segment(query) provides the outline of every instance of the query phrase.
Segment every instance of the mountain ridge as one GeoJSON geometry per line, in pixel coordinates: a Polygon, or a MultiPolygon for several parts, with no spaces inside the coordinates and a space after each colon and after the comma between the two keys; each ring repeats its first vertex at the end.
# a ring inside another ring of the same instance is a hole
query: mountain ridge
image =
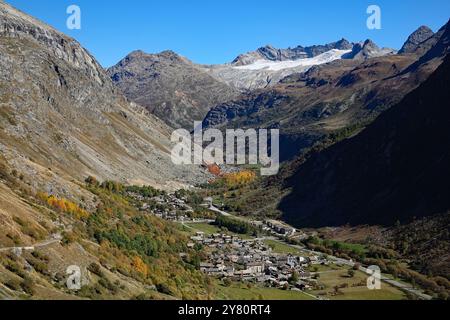
{"type": "Polygon", "coordinates": [[[176,129],[181,128],[192,129],[195,121],[201,121],[213,105],[237,96],[238,92],[226,84],[217,80],[187,59],[169,50],[156,54],[148,54],[140,50],[132,52],[115,65],[106,71],[118,89],[131,100],[143,106],[154,115],[163,120],[170,126],[176,129]]]}
{"type": "Polygon", "coordinates": [[[442,102],[450,99],[447,88],[450,72],[450,56],[447,56],[442,65],[420,86],[404,98],[401,102],[384,113],[362,132],[354,137],[338,143],[314,155],[299,167],[296,172],[288,181],[286,186],[292,188],[292,193],[282,200],[280,206],[285,220],[298,226],[329,226],[351,224],[383,224],[392,225],[398,220],[403,223],[412,221],[413,216],[420,217],[446,212],[450,206],[448,195],[450,175],[447,164],[450,160],[449,145],[449,110],[442,102]]]}
{"type": "Polygon", "coordinates": [[[309,71],[291,74],[272,87],[253,91],[242,95],[238,98],[219,105],[211,109],[203,122],[203,126],[222,129],[226,127],[239,128],[281,128],[281,160],[289,160],[303,150],[308,148],[327,134],[356,125],[362,126],[371,121],[384,111],[401,100],[404,96],[428,78],[442,61],[446,48],[450,47],[445,39],[445,26],[440,31],[427,41],[428,51],[433,57],[425,61],[418,55],[406,55],[392,54],[370,57],[374,44],[369,40],[360,46],[361,58],[336,60],[327,64],[310,67],[309,71]]]}

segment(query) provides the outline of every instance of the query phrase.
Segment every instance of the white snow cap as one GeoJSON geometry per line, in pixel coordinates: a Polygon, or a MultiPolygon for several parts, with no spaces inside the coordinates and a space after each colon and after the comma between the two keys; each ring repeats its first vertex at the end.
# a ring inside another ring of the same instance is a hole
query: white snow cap
{"type": "Polygon", "coordinates": [[[286,69],[294,68],[303,66],[306,67],[324,64],[337,60],[341,59],[346,54],[351,52],[351,50],[341,50],[333,49],[329,51],[312,58],[308,58],[295,60],[281,61],[270,61],[262,59],[258,60],[251,64],[243,66],[234,67],[234,69],[241,70],[259,70],[278,71],[286,69]]]}

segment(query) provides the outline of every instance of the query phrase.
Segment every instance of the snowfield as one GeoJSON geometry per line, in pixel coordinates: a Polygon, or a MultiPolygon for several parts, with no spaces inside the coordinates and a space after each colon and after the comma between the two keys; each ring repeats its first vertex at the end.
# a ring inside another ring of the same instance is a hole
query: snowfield
{"type": "Polygon", "coordinates": [[[234,69],[239,70],[256,70],[279,71],[299,67],[307,67],[324,64],[337,60],[342,59],[343,56],[351,52],[351,50],[340,50],[334,49],[329,51],[315,57],[311,58],[301,59],[297,60],[279,61],[271,61],[260,59],[251,64],[243,66],[233,67],[234,69]]]}

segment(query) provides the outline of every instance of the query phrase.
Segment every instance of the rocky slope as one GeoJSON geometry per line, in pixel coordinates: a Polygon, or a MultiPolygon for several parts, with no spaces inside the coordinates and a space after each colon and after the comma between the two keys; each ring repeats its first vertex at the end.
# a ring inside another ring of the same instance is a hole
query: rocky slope
{"type": "Polygon", "coordinates": [[[349,224],[392,224],[397,221],[408,222],[414,218],[447,212],[450,207],[449,189],[450,173],[448,165],[450,158],[450,136],[449,107],[444,101],[449,101],[448,83],[450,79],[450,56],[445,61],[433,75],[418,88],[406,96],[400,103],[384,113],[372,124],[356,137],[345,140],[311,157],[299,167],[287,184],[293,190],[280,204],[284,219],[298,226],[328,226],[349,224]]]}
{"type": "Polygon", "coordinates": [[[2,2],[0,8],[0,149],[10,165],[26,175],[33,176],[33,188],[43,188],[63,192],[68,189],[66,182],[74,179],[80,181],[91,175],[104,179],[112,179],[126,182],[173,186],[190,183],[202,178],[203,174],[198,168],[174,167],[170,159],[171,144],[169,139],[171,131],[166,125],[139,106],[126,100],[113,85],[110,79],[93,57],[74,40],[58,32],[52,28],[16,10],[2,2]]]}
{"type": "Polygon", "coordinates": [[[189,254],[186,244],[188,240],[174,225],[139,211],[123,191],[127,187],[114,181],[102,186],[98,183],[85,184],[84,180],[90,175],[102,182],[107,179],[132,184],[149,184],[171,189],[207,179],[202,170],[195,167],[174,167],[170,158],[170,128],[139,105],[130,102],[120,95],[108,76],[91,55],[72,39],[0,1],[0,299],[132,299],[137,297],[149,299],[205,299],[209,297],[203,275],[181,259],[180,253],[189,254]],[[69,290],[66,284],[68,266],[78,266],[81,272],[81,291],[69,290]]]}
{"type": "Polygon", "coordinates": [[[184,128],[192,130],[194,121],[201,121],[210,109],[213,106],[237,96],[238,92],[226,84],[217,80],[188,60],[170,51],[166,51],[159,54],[146,54],[140,50],[130,54],[116,65],[108,69],[108,74],[116,85],[127,98],[147,108],[150,112],[166,122],[170,126],[177,129],[184,128]]]}
{"type": "Polygon", "coordinates": [[[447,25],[431,39],[439,38],[421,59],[418,55],[396,55],[391,54],[379,57],[370,57],[374,43],[367,41],[358,52],[356,59],[343,59],[334,61],[325,65],[316,66],[303,73],[290,75],[271,88],[257,90],[244,95],[239,98],[219,105],[211,109],[204,121],[204,126],[220,128],[281,128],[281,154],[283,161],[294,157],[303,149],[308,148],[325,135],[351,127],[361,127],[373,120],[382,112],[401,100],[404,96],[425,80],[439,66],[448,47],[446,32],[450,27],[447,25]],[[367,58],[360,61],[359,56],[367,58]]]}

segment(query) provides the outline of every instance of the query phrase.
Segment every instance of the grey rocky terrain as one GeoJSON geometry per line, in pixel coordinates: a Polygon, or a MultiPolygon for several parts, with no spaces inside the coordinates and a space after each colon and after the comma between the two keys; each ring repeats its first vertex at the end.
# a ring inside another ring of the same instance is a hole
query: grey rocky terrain
{"type": "Polygon", "coordinates": [[[420,26],[415,32],[411,34],[403,46],[399,51],[399,54],[406,54],[413,53],[416,51],[420,44],[434,36],[434,33],[429,27],[425,26],[420,26]]]}
{"type": "Polygon", "coordinates": [[[47,25],[0,1],[0,148],[2,156],[20,172],[30,175],[35,186],[41,185],[49,189],[65,189],[69,180],[83,181],[89,175],[96,176],[99,180],[108,179],[131,183],[170,187],[193,184],[206,178],[202,170],[196,167],[176,167],[171,163],[170,154],[172,145],[170,139],[171,129],[163,122],[152,115],[142,107],[129,101],[121,95],[108,76],[94,58],[73,39],[64,35],[47,25]]]}
{"type": "Polygon", "coordinates": [[[197,65],[171,51],[167,51],[156,54],[147,54],[141,51],[136,51],[131,53],[116,65],[108,69],[108,73],[115,84],[126,97],[139,104],[174,128],[184,128],[192,130],[194,121],[202,121],[212,106],[236,97],[239,93],[236,89],[214,78],[197,65]]]}

